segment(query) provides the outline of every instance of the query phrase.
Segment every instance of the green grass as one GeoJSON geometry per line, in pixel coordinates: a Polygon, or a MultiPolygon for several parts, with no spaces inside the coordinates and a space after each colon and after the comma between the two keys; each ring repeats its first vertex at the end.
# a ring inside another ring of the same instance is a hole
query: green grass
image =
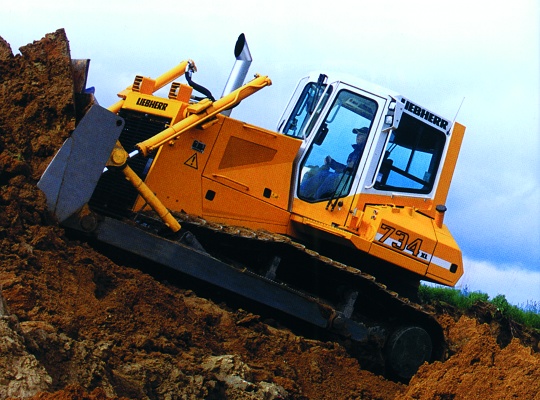
{"type": "Polygon", "coordinates": [[[492,299],[485,293],[468,291],[467,288],[460,290],[449,288],[421,285],[419,289],[419,296],[421,301],[425,303],[438,302],[446,303],[455,307],[462,311],[468,310],[471,306],[477,302],[486,302],[492,304],[502,315],[530,328],[540,330],[540,303],[535,301],[528,302],[519,306],[512,305],[507,300],[504,295],[498,295],[492,299]]]}

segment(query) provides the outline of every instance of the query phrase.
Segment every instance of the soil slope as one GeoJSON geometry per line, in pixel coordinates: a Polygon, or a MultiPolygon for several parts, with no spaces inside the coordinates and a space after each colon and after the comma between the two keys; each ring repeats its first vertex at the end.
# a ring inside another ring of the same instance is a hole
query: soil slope
{"type": "Polygon", "coordinates": [[[191,290],[159,281],[135,268],[116,264],[84,243],[67,237],[47,211],[45,199],[36,183],[54,154],[75,127],[76,115],[69,44],[63,29],[19,49],[21,54],[14,55],[8,43],[0,39],[0,399],[121,399],[415,399],[540,399],[540,358],[537,338],[488,309],[471,316],[459,315],[448,308],[433,307],[445,329],[450,349],[449,357],[445,362],[422,366],[408,385],[394,383],[367,371],[338,344],[307,339],[247,311],[228,307],[198,296],[191,290]]]}

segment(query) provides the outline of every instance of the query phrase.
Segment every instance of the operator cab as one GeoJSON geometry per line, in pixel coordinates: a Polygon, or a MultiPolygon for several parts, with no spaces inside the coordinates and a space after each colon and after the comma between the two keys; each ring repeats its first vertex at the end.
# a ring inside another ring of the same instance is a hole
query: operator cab
{"type": "Polygon", "coordinates": [[[358,198],[363,195],[363,205],[369,202],[386,203],[380,196],[391,197],[397,196],[430,199],[434,199],[446,149],[448,147],[451,124],[445,119],[418,106],[401,96],[386,89],[357,79],[349,80],[352,84],[321,74],[312,74],[301,79],[287,107],[278,124],[278,131],[286,135],[304,140],[296,160],[294,189],[293,208],[302,208],[300,215],[306,215],[304,207],[308,204],[333,212],[332,224],[342,225],[353,207],[359,207],[358,198]],[[341,218],[336,218],[341,210],[345,212],[341,218]]]}

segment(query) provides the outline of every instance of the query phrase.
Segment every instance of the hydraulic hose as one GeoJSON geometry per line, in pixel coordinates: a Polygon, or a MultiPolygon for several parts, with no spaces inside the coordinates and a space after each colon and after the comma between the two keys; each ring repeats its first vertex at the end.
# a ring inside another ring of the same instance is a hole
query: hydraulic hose
{"type": "Polygon", "coordinates": [[[215,99],[209,90],[193,81],[191,78],[192,73],[191,68],[188,67],[184,75],[186,80],[191,87],[198,92],[202,94],[213,102],[215,101],[215,99]]]}

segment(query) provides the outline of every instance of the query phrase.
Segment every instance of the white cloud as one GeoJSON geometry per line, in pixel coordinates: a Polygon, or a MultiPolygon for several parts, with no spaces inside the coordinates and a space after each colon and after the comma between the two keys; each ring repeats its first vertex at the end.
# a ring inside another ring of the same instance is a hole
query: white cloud
{"type": "Polygon", "coordinates": [[[518,265],[497,265],[491,262],[474,260],[475,259],[464,258],[464,263],[465,273],[458,283],[456,288],[471,291],[477,291],[488,294],[492,298],[500,294],[505,295],[506,299],[512,304],[517,305],[523,305],[530,301],[540,302],[540,272],[528,270],[518,265]]]}
{"type": "MultiPolygon", "coordinates": [[[[520,164],[520,157],[506,159],[486,150],[486,153],[479,153],[475,159],[472,155],[461,164],[457,171],[451,189],[448,202],[449,211],[445,221],[465,254],[477,259],[487,259],[502,263],[520,262],[528,269],[540,270],[540,216],[540,186],[537,167],[533,161],[524,166],[520,164]]],[[[515,153],[509,149],[510,154],[515,153]]]]}

